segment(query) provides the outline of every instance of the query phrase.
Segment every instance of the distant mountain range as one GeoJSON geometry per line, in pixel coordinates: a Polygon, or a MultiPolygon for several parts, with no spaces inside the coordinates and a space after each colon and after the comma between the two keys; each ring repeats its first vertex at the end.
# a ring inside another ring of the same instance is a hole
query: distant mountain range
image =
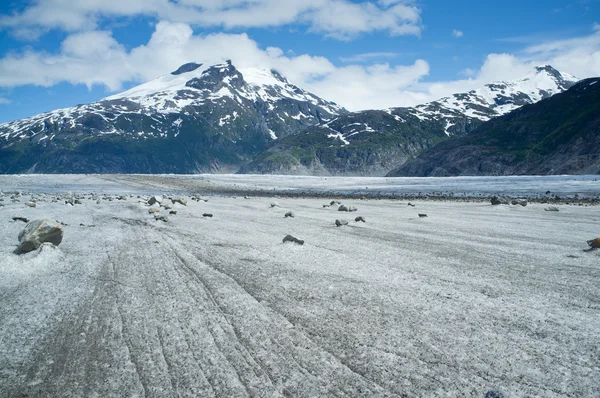
{"type": "Polygon", "coordinates": [[[497,82],[467,93],[457,94],[420,106],[358,112],[351,112],[291,84],[277,72],[250,68],[238,68],[228,63],[207,66],[194,63],[186,64],[170,74],[94,103],[50,112],[0,125],[0,173],[179,173],[224,172],[333,175],[385,175],[439,143],[469,136],[501,116],[525,105],[532,104],[569,89],[577,80],[546,65],[535,69],[527,76],[514,82],[497,82]]]}
{"type": "Polygon", "coordinates": [[[427,104],[411,107],[376,110],[340,114],[331,121],[309,127],[302,132],[281,139],[247,165],[241,168],[241,172],[256,173],[333,175],[384,175],[431,147],[452,137],[466,136],[485,122],[528,104],[532,104],[568,89],[578,80],[571,75],[562,74],[549,65],[534,68],[527,76],[513,82],[496,82],[466,93],[456,94],[427,104]]]}
{"type": "Polygon", "coordinates": [[[591,174],[600,174],[600,78],[582,80],[567,91],[540,102],[522,107],[506,115],[490,120],[467,136],[443,142],[402,165],[397,169],[390,172],[388,176],[524,175],[591,174]]]}

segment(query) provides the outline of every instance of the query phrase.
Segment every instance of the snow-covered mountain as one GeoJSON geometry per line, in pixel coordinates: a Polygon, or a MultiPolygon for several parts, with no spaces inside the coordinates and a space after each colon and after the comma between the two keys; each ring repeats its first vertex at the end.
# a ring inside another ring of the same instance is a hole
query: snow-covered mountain
{"type": "Polygon", "coordinates": [[[266,148],[269,142],[314,125],[325,122],[346,111],[334,103],[322,99],[290,83],[277,72],[252,68],[238,69],[229,62],[217,65],[185,64],[174,72],[116,95],[111,96],[94,103],[54,111],[0,125],[0,150],[5,160],[11,154],[10,159],[0,163],[0,172],[33,171],[55,171],[70,172],[81,171],[166,172],[233,171],[255,154],[266,148]],[[54,160],[30,162],[31,153],[53,153],[62,160],[58,163],[54,160]],[[105,160],[98,158],[94,153],[108,152],[105,160]],[[136,153],[131,163],[125,155],[136,153]],[[186,150],[182,159],[179,152],[183,146],[186,150]],[[144,155],[151,148],[154,153],[144,155]]]}
{"type": "Polygon", "coordinates": [[[531,104],[565,91],[576,83],[578,79],[571,75],[565,73],[561,73],[549,65],[543,65],[535,68],[524,77],[514,81],[500,81],[492,83],[466,93],[454,94],[436,101],[415,107],[414,115],[423,118],[429,118],[441,115],[445,116],[462,115],[484,121],[510,112],[524,105],[531,104]]]}
{"type": "Polygon", "coordinates": [[[424,150],[453,135],[464,136],[485,121],[527,104],[531,104],[567,89],[577,80],[548,66],[537,67],[527,76],[514,82],[496,82],[467,93],[458,94],[419,106],[349,113],[338,105],[320,98],[290,83],[276,71],[251,68],[237,68],[229,61],[218,65],[185,64],[172,73],[94,103],[56,110],[25,119],[0,124],[0,173],[31,172],[128,172],[149,173],[232,172],[240,170],[248,172],[312,173],[316,163],[322,174],[384,174],[424,150]]]}
{"type": "Polygon", "coordinates": [[[527,76],[517,80],[495,82],[469,92],[456,94],[423,105],[356,112],[341,114],[329,121],[306,129],[300,136],[294,135],[279,141],[244,167],[241,171],[252,173],[383,175],[427,149],[451,136],[465,136],[488,120],[510,112],[524,105],[531,104],[565,91],[576,83],[577,79],[570,75],[561,73],[548,65],[534,68],[527,76]]]}

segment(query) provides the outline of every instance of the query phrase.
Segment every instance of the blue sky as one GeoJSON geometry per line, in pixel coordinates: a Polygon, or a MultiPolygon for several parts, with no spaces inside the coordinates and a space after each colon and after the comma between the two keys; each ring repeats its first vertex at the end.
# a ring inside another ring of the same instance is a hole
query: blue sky
{"type": "Polygon", "coordinates": [[[352,110],[412,105],[429,101],[454,92],[466,91],[495,80],[512,79],[525,75],[534,65],[549,63],[558,69],[581,78],[600,75],[600,0],[488,1],[402,0],[176,0],[44,0],[28,1],[6,0],[0,6],[0,122],[22,118],[53,109],[91,102],[167,73],[188,61],[212,63],[232,58],[234,65],[276,68],[292,82],[352,110]]]}

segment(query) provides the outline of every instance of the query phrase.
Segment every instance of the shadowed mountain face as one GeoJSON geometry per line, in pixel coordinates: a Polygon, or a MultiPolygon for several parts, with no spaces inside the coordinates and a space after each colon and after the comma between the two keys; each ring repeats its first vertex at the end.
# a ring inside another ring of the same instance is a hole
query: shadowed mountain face
{"type": "Polygon", "coordinates": [[[497,82],[467,93],[457,94],[420,106],[349,113],[338,105],[322,99],[291,84],[279,72],[237,67],[228,62],[210,66],[193,63],[185,64],[170,74],[94,103],[50,112],[0,125],[0,173],[178,173],[223,172],[335,175],[384,175],[429,148],[451,137],[468,135],[485,121],[561,92],[571,86],[575,79],[548,66],[535,68],[528,76],[513,82],[497,82]]]}
{"type": "Polygon", "coordinates": [[[492,120],[481,125],[471,135],[443,142],[389,173],[389,176],[446,176],[469,175],[507,175],[528,174],[539,175],[562,174],[600,174],[600,78],[582,80],[567,91],[532,105],[525,106],[509,114],[492,120]]]}

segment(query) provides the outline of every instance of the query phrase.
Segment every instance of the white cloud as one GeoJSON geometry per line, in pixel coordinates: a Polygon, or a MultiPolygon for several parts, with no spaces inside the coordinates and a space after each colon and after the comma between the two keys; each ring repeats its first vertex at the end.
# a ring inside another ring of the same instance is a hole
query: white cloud
{"type": "Polygon", "coordinates": [[[0,97],[0,105],[10,104],[12,101],[6,98],[0,97]]]}
{"type": "Polygon", "coordinates": [[[600,31],[600,24],[598,23],[594,23],[593,26],[593,30],[596,31],[600,31]]]}
{"type": "Polygon", "coordinates": [[[179,22],[197,26],[210,27],[239,28],[281,26],[295,23],[308,26],[309,30],[340,39],[348,39],[362,33],[385,31],[392,35],[419,35],[421,31],[420,10],[411,0],[400,0],[356,3],[349,0],[199,0],[93,0],[77,1],[55,0],[36,0],[21,13],[0,16],[0,27],[12,30],[14,34],[22,38],[32,38],[52,29],[59,29],[68,32],[75,32],[97,29],[98,23],[106,18],[144,16],[172,22],[179,22]]]}
{"type": "Polygon", "coordinates": [[[460,38],[464,36],[464,33],[462,31],[454,29],[452,32],[452,35],[456,38],[460,38]]]}
{"type": "Polygon", "coordinates": [[[0,60],[0,87],[15,87],[29,84],[44,86],[50,86],[62,82],[91,85],[103,85],[112,91],[120,90],[124,83],[132,81],[143,82],[174,70],[183,63],[193,61],[211,64],[231,59],[237,67],[251,66],[277,69],[292,82],[323,97],[340,103],[352,109],[386,106],[396,102],[392,99],[399,96],[401,88],[415,83],[430,71],[426,61],[418,60],[411,65],[394,67],[384,64],[367,66],[352,65],[337,67],[326,58],[307,55],[285,55],[282,49],[271,47],[262,49],[245,34],[213,34],[205,36],[194,35],[189,25],[164,22],[159,22],[149,42],[128,51],[106,31],[94,31],[69,35],[62,44],[60,54],[27,51],[21,54],[9,54],[0,60]]]}
{"type": "MultiPolygon", "coordinates": [[[[64,40],[58,53],[35,52],[30,50],[20,53],[12,53],[0,58],[0,87],[15,87],[25,85],[51,86],[61,82],[91,86],[103,85],[112,91],[118,91],[127,82],[144,82],[174,70],[182,64],[193,61],[211,64],[231,59],[237,67],[251,66],[278,70],[292,82],[326,99],[334,101],[352,110],[405,106],[419,104],[458,92],[465,92],[492,81],[516,79],[528,73],[534,66],[547,63],[580,78],[600,75],[600,32],[585,37],[551,42],[529,47],[516,54],[489,54],[481,66],[463,71],[466,78],[451,81],[423,82],[424,78],[429,74],[430,66],[425,60],[418,59],[408,65],[394,66],[384,63],[369,63],[377,58],[375,53],[363,54],[366,64],[359,62],[337,66],[325,57],[292,54],[276,47],[262,48],[245,34],[228,34],[194,35],[190,26],[182,23],[159,22],[148,43],[129,50],[116,41],[108,31],[93,31],[71,34],[64,40]]],[[[385,53],[377,55],[386,58],[385,53]]]]}

